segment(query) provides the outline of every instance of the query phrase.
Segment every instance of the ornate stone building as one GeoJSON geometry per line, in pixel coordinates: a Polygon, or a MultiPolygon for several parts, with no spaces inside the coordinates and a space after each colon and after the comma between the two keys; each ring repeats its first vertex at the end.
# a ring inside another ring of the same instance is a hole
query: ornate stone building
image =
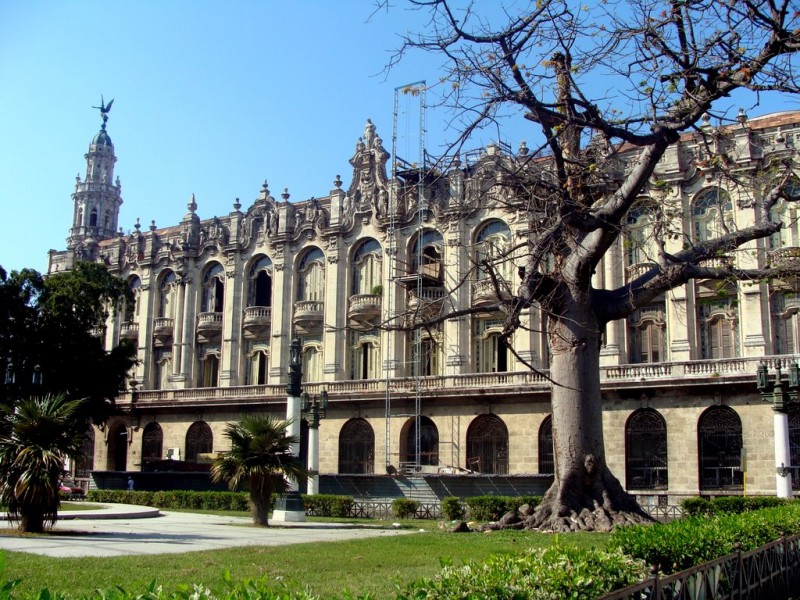
{"type": "MultiPolygon", "coordinates": [[[[370,474],[411,468],[416,473],[468,470],[480,474],[549,474],[553,468],[547,350],[542,316],[534,308],[524,312],[525,326],[513,336],[513,354],[500,337],[504,316],[487,309],[413,332],[399,327],[422,317],[496,304],[497,295],[510,297],[518,270],[513,260],[500,261],[494,277],[477,267],[529,235],[531,213],[502,183],[504,168],[540,158],[494,144],[465,156],[443,172],[418,169],[401,162],[387,174],[389,155],[370,120],[352,156],[349,186],[337,174],[331,190],[322,197],[291,203],[287,191],[275,198],[266,181],[249,207],[236,200],[227,215],[204,220],[193,196],[181,221],[170,227],[136,225],[130,234],[116,233],[121,196],[120,180],[112,184],[115,152],[105,124],[89,146],[85,179],[75,184],[73,222],[66,251],[50,252],[49,273],[69,269],[76,259],[98,260],[128,282],[137,299],[102,330],[109,346],[127,338],[137,345],[139,362],[118,402],[119,415],[94,431],[93,459],[82,470],[138,471],[167,456],[194,465],[225,449],[224,426],[246,413],[265,412],[285,417],[289,344],[295,336],[302,342],[303,389],[313,395],[327,390],[331,405],[319,431],[321,474],[370,474]]],[[[730,493],[774,494],[776,487],[772,408],[756,390],[756,368],[765,356],[778,358],[785,369],[800,352],[799,297],[792,281],[718,284],[699,280],[608,326],[602,351],[603,414],[608,464],[627,488],[647,502],[673,503],[683,495],[730,493]]],[[[658,185],[628,214],[627,230],[596,272],[597,286],[616,286],[651,264],[652,202],[678,207],[674,224],[690,240],[753,221],[758,192],[719,181],[706,158],[706,142],[697,134],[672,147],[658,168],[658,185]]],[[[743,173],[791,154],[800,144],[800,113],[778,113],[717,130],[705,124],[707,136],[743,173]]],[[[786,227],[777,235],[724,259],[763,264],[799,252],[797,208],[789,203],[778,209],[786,227]]],[[[790,411],[791,471],[800,482],[800,412],[790,411]]]]}

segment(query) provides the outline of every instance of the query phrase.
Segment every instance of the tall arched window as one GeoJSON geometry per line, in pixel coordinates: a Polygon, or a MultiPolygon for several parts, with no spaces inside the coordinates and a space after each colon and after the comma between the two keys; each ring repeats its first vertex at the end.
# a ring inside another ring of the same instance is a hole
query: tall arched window
{"type": "Polygon", "coordinates": [[[405,448],[401,448],[401,453],[405,458],[403,462],[414,464],[435,466],[439,464],[439,438],[438,429],[435,424],[429,417],[422,415],[419,419],[420,434],[419,439],[419,456],[416,451],[417,431],[417,418],[409,419],[403,429],[407,432],[403,440],[405,448]]]}
{"type": "Polygon", "coordinates": [[[191,425],[187,431],[185,442],[185,458],[186,462],[197,462],[198,454],[212,453],[213,443],[213,435],[210,426],[203,421],[196,421],[191,425]]]}
{"type": "Polygon", "coordinates": [[[248,297],[248,306],[252,306],[271,307],[272,301],[272,264],[270,258],[263,256],[254,262],[250,270],[248,297]]]}
{"type": "Polygon", "coordinates": [[[362,418],[354,418],[346,422],[340,431],[339,440],[339,450],[338,473],[343,474],[368,474],[374,472],[374,449],[375,443],[374,432],[370,424],[362,418]]]}
{"type": "Polygon", "coordinates": [[[800,226],[797,203],[800,199],[800,181],[793,179],[787,185],[786,191],[789,200],[781,199],[770,211],[771,222],[782,222],[783,226],[780,231],[770,236],[769,241],[770,249],[775,250],[800,247],[800,226]]]}
{"type": "Polygon", "coordinates": [[[408,334],[408,341],[410,352],[410,359],[412,376],[438,376],[442,374],[442,332],[440,327],[434,326],[425,330],[416,330],[408,334]]]}
{"type": "Polygon", "coordinates": [[[90,213],[90,219],[89,226],[94,227],[98,226],[98,212],[96,209],[92,209],[90,213]]]}
{"type": "Polygon", "coordinates": [[[421,274],[428,284],[443,283],[444,275],[442,264],[442,259],[444,242],[441,234],[437,230],[427,229],[421,234],[417,236],[409,250],[410,254],[411,274],[421,274]]]}
{"type": "Polygon", "coordinates": [[[715,299],[707,298],[700,298],[698,302],[698,322],[701,358],[708,359],[731,358],[739,356],[738,306],[731,298],[731,293],[735,299],[736,290],[732,289],[726,298],[715,299]]]}
{"type": "Polygon", "coordinates": [[[218,383],[220,362],[220,355],[218,349],[206,351],[201,355],[199,362],[199,370],[198,387],[217,387],[218,383]]]}
{"type": "Polygon", "coordinates": [[[145,426],[142,437],[142,462],[147,463],[161,460],[163,456],[163,434],[161,426],[155,422],[151,422],[145,426]]]}
{"type": "Polygon", "coordinates": [[[800,490],[800,408],[793,406],[789,411],[788,417],[789,423],[789,433],[790,459],[792,475],[792,486],[793,490],[800,490]]]}
{"type": "Polygon", "coordinates": [[[498,278],[508,284],[513,283],[514,265],[508,253],[510,248],[511,232],[507,224],[499,220],[491,220],[480,228],[475,239],[476,244],[475,251],[475,264],[478,265],[477,278],[484,279],[489,277],[490,268],[493,269],[498,278]],[[491,267],[486,267],[487,262],[491,267]]]}
{"type": "Polygon", "coordinates": [[[323,381],[323,355],[321,343],[315,342],[313,343],[304,343],[302,350],[302,368],[303,376],[305,381],[323,381]]]}
{"type": "Polygon", "coordinates": [[[298,278],[298,295],[297,297],[299,301],[316,301],[320,302],[324,300],[325,281],[324,270],[324,253],[318,248],[312,248],[305,253],[299,264],[297,276],[298,278]]]}
{"type": "Polygon", "coordinates": [[[657,411],[650,409],[639,409],[632,414],[626,423],[625,436],[626,460],[626,489],[646,490],[667,489],[668,485],[667,442],[667,434],[666,423],[661,415],[657,411]]]}
{"type": "Polygon", "coordinates": [[[175,273],[168,269],[160,278],[159,291],[159,299],[157,316],[163,318],[175,318],[175,313],[177,280],[175,273]]]}
{"type": "Polygon", "coordinates": [[[141,291],[141,279],[137,276],[132,276],[128,282],[128,287],[132,294],[132,299],[129,301],[126,300],[124,308],[124,316],[123,320],[126,322],[138,322],[138,310],[139,298],[141,291]]]}
{"type": "Polygon", "coordinates": [[[795,354],[800,353],[800,294],[792,291],[774,291],[770,298],[771,303],[773,354],[795,354]]]}
{"type": "Polygon", "coordinates": [[[127,471],[128,431],[124,424],[119,422],[109,427],[107,439],[108,440],[107,459],[107,470],[114,471],[127,471]]]}
{"type": "Polygon", "coordinates": [[[552,423],[552,416],[548,415],[542,422],[539,429],[538,442],[538,460],[539,474],[554,474],[554,453],[552,423]]]}
{"type": "Polygon", "coordinates": [[[262,347],[255,347],[249,355],[249,361],[248,376],[247,380],[249,385],[262,385],[267,383],[269,358],[269,353],[268,348],[262,347]]]}
{"type": "Polygon", "coordinates": [[[376,379],[381,376],[380,363],[380,350],[379,339],[375,332],[368,332],[364,333],[355,331],[351,333],[351,379],[376,379]]]}
{"type": "Polygon", "coordinates": [[[627,266],[654,264],[657,260],[657,249],[655,242],[653,229],[656,216],[656,209],[648,200],[643,200],[634,205],[629,211],[626,217],[624,244],[626,252],[626,262],[627,266]]]}
{"type": "Polygon", "coordinates": [[[219,313],[223,312],[224,302],[224,279],[225,275],[223,267],[218,263],[213,263],[207,269],[203,277],[202,292],[202,312],[212,312],[219,313]]]}
{"type": "Polygon", "coordinates": [[[654,363],[666,360],[666,310],[665,303],[660,303],[647,306],[635,311],[628,319],[629,343],[629,358],[632,363],[654,363]]]}
{"type": "Polygon", "coordinates": [[[692,204],[692,213],[694,240],[698,242],[711,240],[719,237],[727,231],[733,231],[733,206],[729,195],[724,191],[717,188],[712,188],[704,191],[695,198],[692,204]]]}
{"type": "Polygon", "coordinates": [[[743,482],[741,464],[741,452],[743,445],[741,419],[734,410],[726,406],[715,406],[708,409],[701,415],[698,425],[698,440],[700,471],[700,490],[741,489],[743,482]]]}
{"type": "Polygon", "coordinates": [[[507,342],[501,337],[504,325],[504,319],[498,318],[496,319],[476,319],[474,323],[474,352],[476,372],[485,373],[507,372],[509,368],[509,354],[507,342]]]}
{"type": "Polygon", "coordinates": [[[374,294],[376,289],[381,285],[382,279],[381,267],[382,265],[382,250],[380,245],[375,239],[367,239],[360,244],[353,255],[352,264],[352,277],[351,294],[374,294]]]}
{"type": "Polygon", "coordinates": [[[502,420],[495,415],[480,415],[473,420],[467,431],[467,467],[471,470],[486,474],[508,474],[509,464],[509,442],[508,429],[502,420]]]}
{"type": "Polygon", "coordinates": [[[172,373],[172,357],[171,348],[155,348],[152,354],[154,367],[153,380],[153,389],[160,390],[170,389],[170,384],[169,377],[172,373]]]}

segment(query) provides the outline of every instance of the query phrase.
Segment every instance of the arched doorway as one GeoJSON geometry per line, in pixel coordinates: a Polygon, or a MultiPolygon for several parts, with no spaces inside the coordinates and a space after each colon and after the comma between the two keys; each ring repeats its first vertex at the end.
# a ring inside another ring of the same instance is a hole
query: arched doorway
{"type": "Polygon", "coordinates": [[[509,465],[509,442],[508,429],[502,420],[495,415],[488,414],[476,417],[469,426],[467,433],[467,468],[485,474],[507,474],[509,465]]]}
{"type": "Polygon", "coordinates": [[[659,490],[668,488],[667,441],[667,432],[666,423],[661,415],[653,409],[639,409],[632,414],[626,424],[625,436],[626,458],[626,488],[641,490],[659,490]]]}
{"type": "Polygon", "coordinates": [[[554,474],[554,453],[552,423],[552,416],[548,415],[543,421],[539,428],[538,445],[538,460],[539,474],[545,474],[549,475],[554,474]]]}
{"type": "Polygon", "coordinates": [[[734,410],[726,406],[714,406],[705,411],[700,417],[698,425],[699,473],[700,477],[699,486],[701,490],[741,489],[743,485],[743,475],[741,467],[741,452],[743,445],[741,419],[734,410]]]}
{"type": "Polygon", "coordinates": [[[143,465],[155,461],[161,460],[163,453],[163,434],[162,429],[159,424],[155,422],[151,422],[146,425],[143,432],[142,441],[142,461],[143,465]]]}
{"type": "Polygon", "coordinates": [[[419,457],[416,452],[417,429],[417,419],[413,418],[409,419],[404,426],[401,435],[401,463],[425,466],[439,466],[439,438],[438,429],[434,423],[429,417],[420,415],[418,419],[420,431],[419,440],[419,457]]]}
{"type": "Polygon", "coordinates": [[[203,421],[197,421],[192,424],[187,431],[185,449],[185,458],[186,462],[197,462],[198,455],[212,452],[213,444],[213,435],[211,429],[208,424],[203,421]]]}
{"type": "Polygon", "coordinates": [[[370,424],[362,418],[354,418],[346,422],[340,431],[339,440],[339,450],[338,473],[343,474],[366,474],[374,472],[374,433],[370,424]]]}
{"type": "Polygon", "coordinates": [[[107,468],[111,471],[127,471],[128,433],[127,429],[123,423],[117,423],[111,427],[108,433],[108,459],[107,468]]]}

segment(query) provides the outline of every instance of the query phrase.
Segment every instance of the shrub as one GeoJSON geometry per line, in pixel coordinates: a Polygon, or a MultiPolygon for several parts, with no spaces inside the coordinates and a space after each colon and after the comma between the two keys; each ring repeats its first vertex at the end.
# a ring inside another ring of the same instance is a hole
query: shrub
{"type": "Polygon", "coordinates": [[[478,521],[495,521],[501,518],[505,514],[509,512],[517,512],[522,505],[527,504],[533,507],[537,505],[541,502],[541,496],[495,496],[477,496],[466,498],[465,502],[467,506],[470,519],[478,521]]]}
{"type": "Polygon", "coordinates": [[[709,500],[697,497],[684,499],[680,504],[687,516],[705,516],[717,514],[735,514],[785,505],[790,500],[769,496],[752,496],[748,497],[736,496],[719,496],[709,500]]]}
{"type": "Polygon", "coordinates": [[[618,551],[607,552],[595,549],[582,549],[555,545],[548,548],[533,549],[521,554],[492,556],[484,563],[471,561],[462,566],[445,566],[436,578],[419,578],[399,592],[397,598],[407,600],[422,598],[431,599],[492,598],[512,598],[516,600],[564,598],[594,598],[635,583],[647,577],[649,571],[645,562],[631,558],[618,551]]]}
{"type": "Polygon", "coordinates": [[[306,512],[317,516],[346,518],[351,515],[354,499],[349,496],[344,496],[324,494],[317,494],[315,495],[303,495],[302,498],[306,512]]]}
{"type": "Polygon", "coordinates": [[[443,515],[447,520],[462,520],[465,518],[466,512],[465,508],[461,501],[458,497],[449,496],[442,499],[441,503],[441,507],[443,515]]]}
{"type": "Polygon", "coordinates": [[[118,503],[151,506],[162,509],[190,509],[247,511],[249,507],[249,501],[247,492],[209,491],[193,491],[177,490],[155,491],[101,490],[90,490],[87,495],[87,500],[102,503],[118,503]]]}
{"type": "Polygon", "coordinates": [[[397,498],[392,501],[392,513],[396,518],[403,519],[414,518],[419,507],[419,502],[417,501],[404,498],[397,498]]]}
{"type": "Polygon", "coordinates": [[[733,552],[736,542],[740,543],[742,551],[747,551],[775,540],[782,536],[800,533],[800,503],[791,503],[786,505],[738,514],[726,514],[709,517],[692,517],[664,524],[618,528],[613,531],[609,541],[609,546],[654,565],[669,573],[692,567],[699,563],[717,558],[733,552]]]}
{"type": "Polygon", "coordinates": [[[690,517],[694,517],[713,514],[713,508],[709,500],[698,497],[684,498],[680,503],[685,515],[690,517]]]}

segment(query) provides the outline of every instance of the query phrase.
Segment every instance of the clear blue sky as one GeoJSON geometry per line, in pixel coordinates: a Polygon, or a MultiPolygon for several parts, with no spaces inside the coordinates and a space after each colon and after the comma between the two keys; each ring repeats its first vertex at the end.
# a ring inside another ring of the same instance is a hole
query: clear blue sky
{"type": "MultiPolygon", "coordinates": [[[[72,194],[76,174],[85,175],[85,153],[101,122],[97,107],[101,96],[115,100],[108,125],[118,159],[115,170],[122,183],[121,226],[128,232],[139,217],[145,229],[153,219],[159,227],[175,225],[185,213],[190,194],[195,193],[201,219],[229,213],[237,196],[246,210],[267,178],[273,197],[288,188],[292,201],[327,195],[338,173],[348,187],[351,177],[350,157],[369,117],[391,152],[394,88],[420,80],[436,81],[438,61],[430,55],[411,56],[387,76],[381,72],[400,42],[399,34],[423,28],[422,14],[407,10],[401,0],[392,3],[393,9],[376,11],[374,0],[252,0],[88,1],[0,0],[0,264],[9,270],[27,267],[45,271],[48,249],[64,249],[72,217],[72,194]]],[[[429,110],[427,120],[427,148],[435,155],[444,143],[446,117],[429,110]]],[[[403,148],[415,135],[401,130],[398,155],[415,158],[416,144],[403,148]]],[[[502,133],[513,147],[532,133],[521,129],[502,133]]],[[[416,113],[400,105],[407,128],[417,126],[416,113]]],[[[798,106],[764,105],[759,114],[798,106]]]]}

